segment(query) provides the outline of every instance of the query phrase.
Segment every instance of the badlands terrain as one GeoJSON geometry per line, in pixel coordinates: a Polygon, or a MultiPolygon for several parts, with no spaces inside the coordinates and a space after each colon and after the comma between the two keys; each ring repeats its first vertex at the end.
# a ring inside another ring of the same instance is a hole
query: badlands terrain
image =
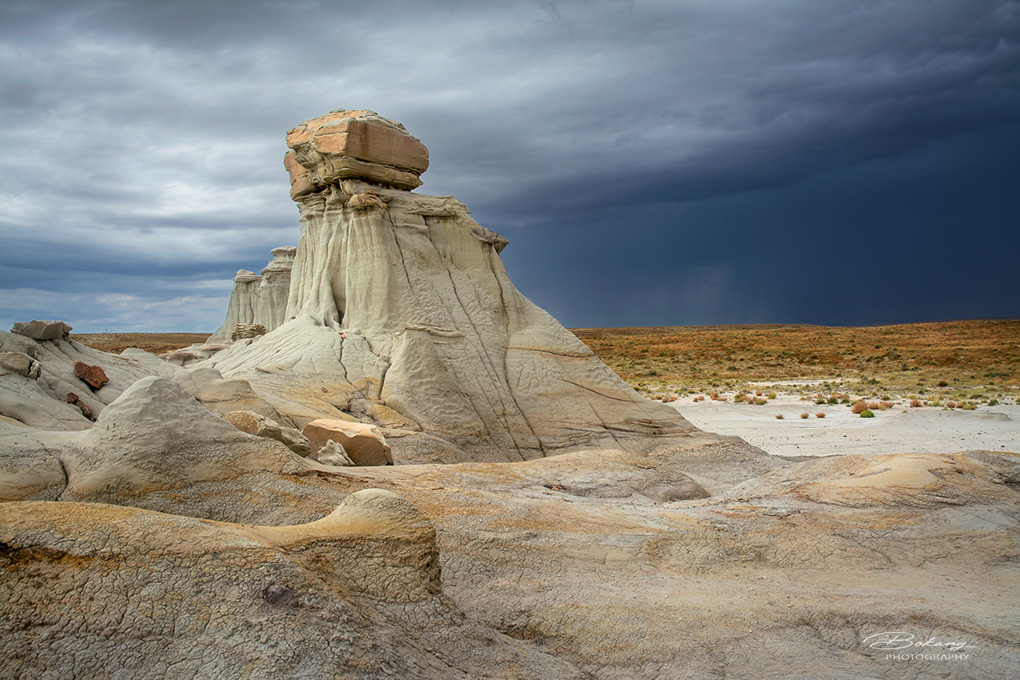
{"type": "Polygon", "coordinates": [[[498,257],[508,241],[473,221],[459,200],[415,193],[428,166],[428,150],[401,125],[365,110],[338,110],[289,130],[285,163],[302,224],[295,245],[275,247],[263,272],[238,271],[223,325],[208,337],[116,339],[76,336],[65,322],[25,319],[0,339],[0,677],[395,678],[1002,678],[1020,675],[1020,457],[1016,434],[1016,322],[992,322],[967,337],[947,325],[934,328],[941,339],[916,348],[917,329],[724,328],[567,330],[515,290],[498,257]],[[910,426],[930,436],[892,442],[880,434],[920,417],[910,426]]]}
{"type": "MultiPolygon", "coordinates": [[[[670,404],[701,430],[738,436],[772,455],[813,456],[875,451],[936,453],[969,448],[1020,452],[1020,320],[970,320],[966,321],[849,328],[784,325],[576,329],[572,331],[634,389],[670,404]],[[879,403],[872,420],[851,411],[854,402],[879,403]]],[[[128,347],[141,347],[159,354],[207,341],[209,334],[112,333],[108,334],[72,334],[73,339],[94,348],[117,353],[128,347]]]]}

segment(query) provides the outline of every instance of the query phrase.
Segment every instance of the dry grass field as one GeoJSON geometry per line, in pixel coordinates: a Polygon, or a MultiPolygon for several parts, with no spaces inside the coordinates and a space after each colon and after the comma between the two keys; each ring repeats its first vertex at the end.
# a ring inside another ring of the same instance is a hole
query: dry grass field
{"type": "Polygon", "coordinates": [[[835,327],[788,325],[574,329],[574,333],[629,384],[646,393],[679,394],[732,391],[773,384],[791,392],[785,381],[808,383],[801,390],[827,393],[841,391],[861,396],[984,401],[1009,397],[1015,399],[1020,391],[1020,320],[970,320],[964,321],[869,327],[835,327]]]}
{"type": "Polygon", "coordinates": [[[134,347],[158,354],[204,342],[210,337],[210,333],[116,333],[94,334],[73,334],[69,338],[84,345],[109,353],[118,354],[126,348],[134,347]]]}

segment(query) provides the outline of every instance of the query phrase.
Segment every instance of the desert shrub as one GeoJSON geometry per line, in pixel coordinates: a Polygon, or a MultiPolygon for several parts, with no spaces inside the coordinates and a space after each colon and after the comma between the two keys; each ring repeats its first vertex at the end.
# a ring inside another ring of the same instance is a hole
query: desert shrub
{"type": "Polygon", "coordinates": [[[763,395],[763,391],[761,390],[756,390],[755,392],[755,396],[760,397],[763,395]]]}
{"type": "Polygon", "coordinates": [[[872,401],[867,403],[867,408],[870,410],[880,410],[881,408],[879,402],[875,401],[872,401]]]}
{"type": "Polygon", "coordinates": [[[828,401],[824,398],[820,398],[815,400],[815,404],[818,405],[825,405],[828,401]]]}
{"type": "Polygon", "coordinates": [[[762,405],[767,404],[768,400],[764,398],[756,397],[752,402],[756,405],[762,405]]]}
{"type": "Polygon", "coordinates": [[[989,406],[995,406],[999,404],[999,403],[998,399],[994,398],[990,398],[987,402],[989,406]]]}
{"type": "Polygon", "coordinates": [[[845,397],[841,399],[840,398],[840,403],[843,404],[851,404],[851,399],[850,401],[849,397],[845,397]]]}
{"type": "Polygon", "coordinates": [[[838,403],[839,403],[839,398],[836,396],[831,396],[826,402],[830,405],[834,405],[838,403]]]}
{"type": "Polygon", "coordinates": [[[782,414],[776,414],[776,419],[780,420],[784,419],[784,415],[782,414]]]}
{"type": "Polygon", "coordinates": [[[815,414],[817,418],[825,418],[826,414],[825,412],[818,412],[815,414]]]}
{"type": "Polygon", "coordinates": [[[719,396],[718,392],[712,392],[708,395],[711,400],[716,400],[720,397],[719,396]]]}
{"type": "Polygon", "coordinates": [[[910,401],[910,406],[914,408],[920,407],[922,405],[921,404],[920,400],[915,398],[910,401]]]}
{"type": "Polygon", "coordinates": [[[879,407],[882,411],[883,410],[891,408],[895,405],[892,401],[881,401],[879,407]]]}
{"type": "Polygon", "coordinates": [[[853,404],[851,408],[851,412],[855,414],[859,414],[867,409],[867,403],[862,400],[853,404]]]}
{"type": "Polygon", "coordinates": [[[734,402],[737,403],[741,403],[747,400],[747,395],[743,393],[738,393],[738,394],[734,396],[734,402]]]}
{"type": "Polygon", "coordinates": [[[801,419],[808,419],[810,414],[806,412],[802,412],[800,415],[801,419]]]}
{"type": "Polygon", "coordinates": [[[772,400],[776,399],[777,396],[775,392],[770,392],[766,395],[768,399],[772,400]]]}
{"type": "Polygon", "coordinates": [[[977,406],[974,404],[965,404],[960,407],[964,410],[972,411],[970,410],[976,410],[977,406]]]}
{"type": "Polygon", "coordinates": [[[945,405],[946,405],[947,408],[954,409],[957,407],[957,403],[954,401],[947,401],[945,405]]]}
{"type": "Polygon", "coordinates": [[[860,413],[860,417],[863,418],[871,418],[875,417],[875,414],[870,410],[865,410],[860,413]]]}
{"type": "Polygon", "coordinates": [[[944,380],[942,380],[937,383],[938,388],[939,387],[946,387],[948,386],[948,382],[944,380]]]}

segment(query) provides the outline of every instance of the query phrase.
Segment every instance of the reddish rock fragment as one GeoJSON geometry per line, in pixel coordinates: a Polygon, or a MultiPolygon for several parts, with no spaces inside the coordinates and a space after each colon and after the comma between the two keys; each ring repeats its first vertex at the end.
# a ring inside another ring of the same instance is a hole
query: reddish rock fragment
{"type": "Polygon", "coordinates": [[[77,360],[73,361],[73,370],[75,375],[90,386],[94,390],[99,389],[109,381],[109,379],[102,368],[98,366],[89,365],[77,360]]]}
{"type": "Polygon", "coordinates": [[[95,418],[88,406],[82,401],[78,395],[72,392],[67,394],[66,401],[71,404],[79,407],[85,417],[94,422],[95,418]]]}

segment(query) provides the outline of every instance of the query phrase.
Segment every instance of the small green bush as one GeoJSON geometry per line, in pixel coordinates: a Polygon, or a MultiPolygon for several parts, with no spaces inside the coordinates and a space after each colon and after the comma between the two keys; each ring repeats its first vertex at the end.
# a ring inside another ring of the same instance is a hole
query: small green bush
{"type": "Polygon", "coordinates": [[[865,410],[860,413],[860,417],[863,418],[874,418],[875,414],[870,410],[865,410]]]}

